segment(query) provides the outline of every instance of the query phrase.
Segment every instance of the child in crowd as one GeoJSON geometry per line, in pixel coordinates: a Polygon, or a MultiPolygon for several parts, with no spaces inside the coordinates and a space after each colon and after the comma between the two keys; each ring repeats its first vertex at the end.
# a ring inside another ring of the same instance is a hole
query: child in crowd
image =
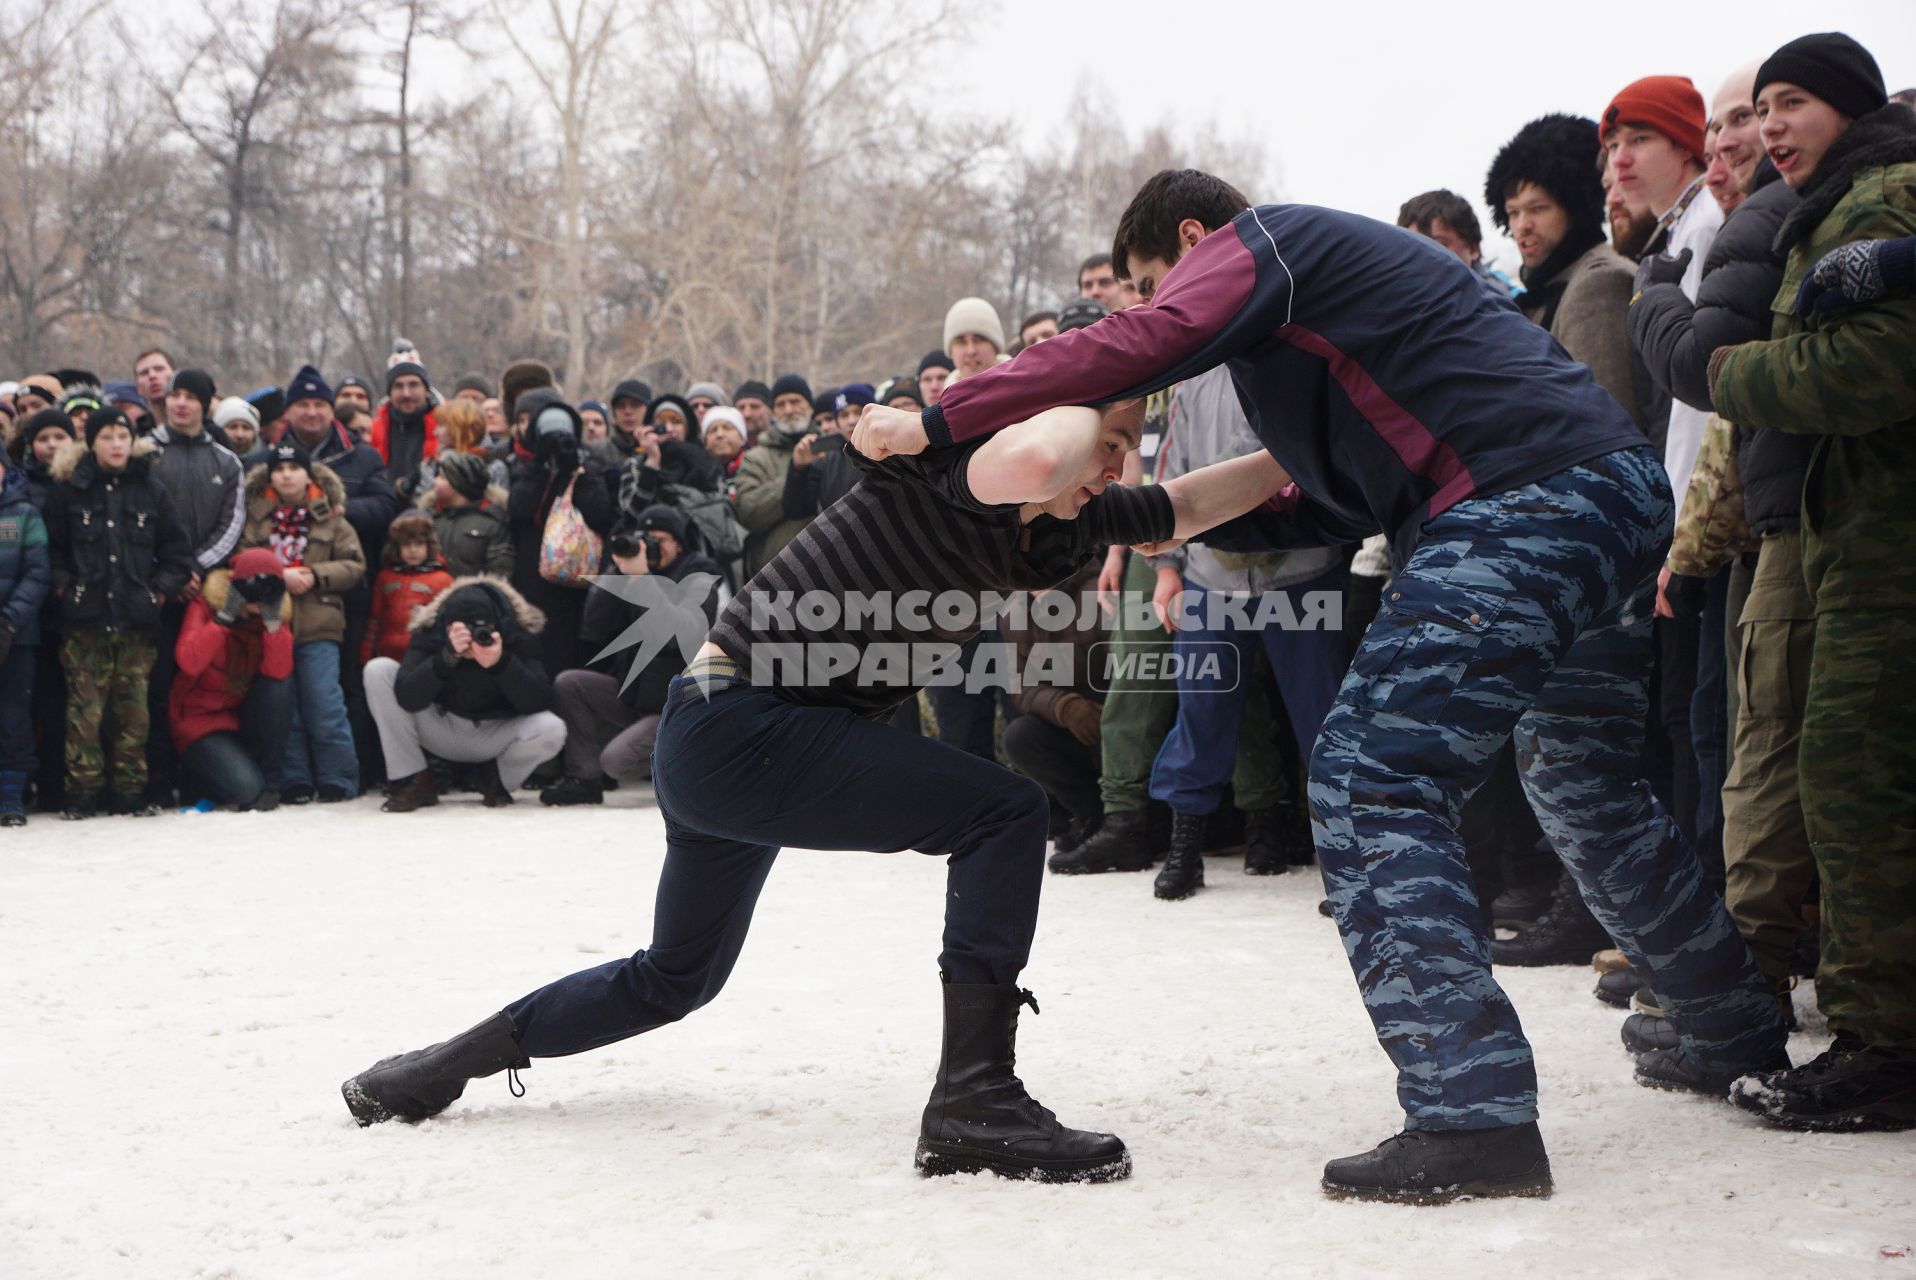
{"type": "Polygon", "coordinates": [[[378,655],[401,661],[412,636],[409,627],[414,610],[430,602],[455,581],[442,558],[432,516],[417,510],[403,513],[391,521],[382,557],[383,565],[374,583],[371,612],[357,658],[362,667],[378,655]]]}

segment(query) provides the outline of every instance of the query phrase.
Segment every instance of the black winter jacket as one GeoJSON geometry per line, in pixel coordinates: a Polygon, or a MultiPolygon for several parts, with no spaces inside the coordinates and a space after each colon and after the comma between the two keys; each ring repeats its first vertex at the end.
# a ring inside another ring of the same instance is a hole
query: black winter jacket
{"type": "Polygon", "coordinates": [[[544,615],[504,582],[490,577],[460,578],[415,613],[410,629],[413,633],[394,686],[396,701],[404,711],[420,712],[433,705],[451,714],[477,721],[515,718],[551,709],[554,688],[540,657],[538,634],[545,626],[544,615]],[[447,635],[449,623],[441,620],[447,604],[459,591],[477,590],[491,593],[505,651],[501,661],[489,670],[475,660],[454,656],[447,635]]]}
{"type": "MultiPolygon", "coordinates": [[[[638,715],[657,714],[663,709],[670,681],[685,667],[686,659],[676,644],[667,643],[629,685],[625,683],[638,652],[637,646],[627,646],[595,666],[621,682],[620,701],[638,715]]],[[[594,654],[622,634],[648,610],[602,587],[595,587],[587,597],[581,636],[594,654]]],[[[657,575],[677,583],[693,573],[707,573],[716,577],[702,604],[708,625],[716,619],[720,583],[725,579],[717,563],[700,553],[682,554],[657,575]]],[[[624,577],[614,569],[601,580],[624,577]]]]}
{"type": "Polygon", "coordinates": [[[163,600],[181,591],[194,570],[193,550],[168,491],[151,472],[157,450],[150,440],[139,440],[124,470],[110,474],[100,467],[85,441],[75,441],[62,448],[49,469],[55,483],[44,513],[52,555],[53,585],[60,598],[59,613],[64,630],[157,634],[163,600]]]}
{"type": "MultiPolygon", "coordinates": [[[[1786,256],[1774,244],[1783,222],[1800,202],[1766,158],[1757,170],[1756,189],[1730,216],[1710,248],[1694,305],[1674,283],[1647,287],[1628,311],[1632,342],[1654,381],[1688,405],[1713,412],[1707,373],[1709,358],[1719,348],[1769,339],[1773,327],[1772,307],[1783,278],[1786,256]]],[[[1736,438],[1737,465],[1744,492],[1745,519],[1753,535],[1798,528],[1803,482],[1816,437],[1738,426],[1736,438]]]]}
{"type": "Polygon", "coordinates": [[[1646,287],[1628,311],[1632,343],[1659,388],[1696,409],[1713,412],[1707,374],[1708,359],[1717,348],[1767,339],[1772,329],[1771,306],[1783,276],[1784,258],[1772,244],[1785,217],[1797,204],[1797,196],[1765,159],[1757,174],[1758,188],[1729,216],[1706,257],[1695,303],[1690,302],[1676,283],[1646,287]]]}

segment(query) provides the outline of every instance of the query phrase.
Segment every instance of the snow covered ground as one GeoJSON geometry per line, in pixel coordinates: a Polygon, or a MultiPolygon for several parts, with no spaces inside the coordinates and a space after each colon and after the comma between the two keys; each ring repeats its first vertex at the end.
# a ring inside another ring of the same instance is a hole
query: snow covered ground
{"type": "MultiPolygon", "coordinates": [[[[1621,1014],[1594,1003],[1583,969],[1505,973],[1538,1049],[1556,1198],[1417,1209],[1331,1203],[1316,1190],[1323,1160],[1370,1146],[1397,1127],[1390,1077],[1311,877],[1245,878],[1236,859],[1212,859],[1208,891],[1185,903],[1156,903],[1142,875],[1050,880],[1029,983],[1045,1010],[1022,1024],[1021,1074],[1068,1122],[1119,1132],[1133,1149],[1137,1173],[1124,1185],[1059,1187],[914,1176],[910,1151],[938,1052],[937,944],[942,866],[933,859],[788,852],[771,878],[741,965],[720,1002],[684,1023],[580,1058],[536,1063],[516,1101],[501,1077],[481,1082],[436,1122],[356,1129],[336,1086],[374,1058],[461,1030],[547,978],[644,946],[662,839],[657,813],[628,790],[601,810],[486,812],[468,795],[416,816],[380,815],[376,800],[277,813],[33,823],[0,839],[0,1054],[9,1106],[0,1141],[0,1276],[1012,1276],[1916,1276],[1916,1143],[1908,1136],[1799,1137],[1772,1130],[1722,1104],[1638,1089],[1616,1036],[1621,1014]]],[[[1821,1035],[1800,1035],[1798,1060],[1821,1049],[1821,1035]]]]}

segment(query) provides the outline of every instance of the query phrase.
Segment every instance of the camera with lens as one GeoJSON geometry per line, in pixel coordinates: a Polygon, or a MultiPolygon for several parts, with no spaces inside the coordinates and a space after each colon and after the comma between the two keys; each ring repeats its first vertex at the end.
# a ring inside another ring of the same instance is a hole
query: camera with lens
{"type": "Polygon", "coordinates": [[[276,613],[285,591],[285,585],[282,578],[268,574],[260,574],[234,582],[233,586],[243,600],[261,606],[263,612],[276,613]]]}
{"type": "Polygon", "coordinates": [[[657,538],[648,534],[618,533],[610,538],[609,545],[613,555],[618,558],[629,559],[638,556],[642,550],[649,570],[658,568],[661,552],[661,545],[657,538]]]}
{"type": "Polygon", "coordinates": [[[489,647],[498,639],[498,632],[490,622],[476,621],[468,625],[471,642],[474,647],[489,647]]]}

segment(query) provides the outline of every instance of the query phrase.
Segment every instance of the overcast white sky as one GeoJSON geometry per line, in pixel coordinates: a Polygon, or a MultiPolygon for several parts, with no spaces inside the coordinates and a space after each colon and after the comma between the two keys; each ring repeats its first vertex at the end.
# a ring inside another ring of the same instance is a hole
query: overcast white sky
{"type": "Polygon", "coordinates": [[[1069,102],[1082,77],[1103,85],[1133,132],[1155,121],[1217,121],[1227,132],[1258,131],[1280,170],[1281,193],[1250,191],[1250,196],[1329,205],[1392,220],[1404,197],[1446,185],[1476,202],[1487,234],[1495,234],[1481,200],[1484,175],[1496,151],[1523,123],[1550,110],[1597,116],[1617,89],[1643,74],[1687,74],[1708,100],[1726,73],[1809,31],[1843,30],[1872,50],[1892,91],[1916,85],[1916,0],[1818,0],[1817,4],[1750,0],[1487,5],[1468,0],[1228,0],[1210,3],[1122,0],[1008,0],[996,19],[945,56],[952,88],[974,108],[1016,120],[1036,140],[1069,102]]]}

